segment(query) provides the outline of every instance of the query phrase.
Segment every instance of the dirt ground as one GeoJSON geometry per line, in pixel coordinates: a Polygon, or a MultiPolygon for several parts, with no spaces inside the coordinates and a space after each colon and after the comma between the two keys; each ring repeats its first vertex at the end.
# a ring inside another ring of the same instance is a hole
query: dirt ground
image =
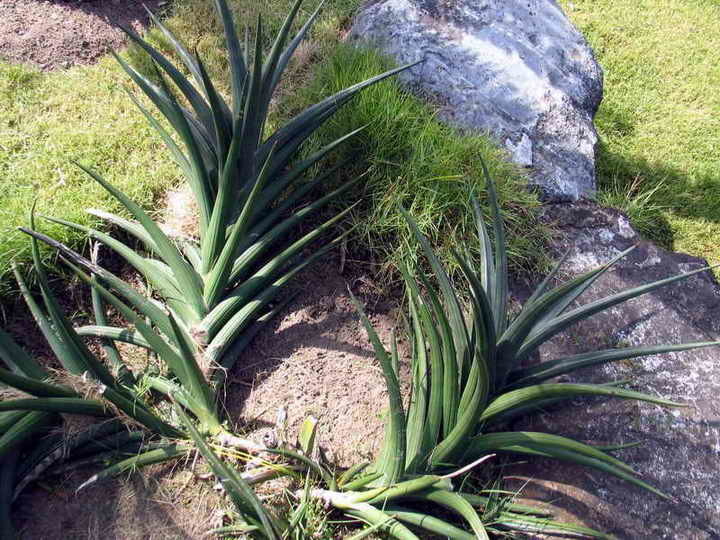
{"type": "MultiPolygon", "coordinates": [[[[319,420],[321,444],[336,465],[345,467],[371,459],[378,453],[383,437],[384,414],[388,406],[388,399],[380,367],[347,291],[348,282],[355,295],[365,302],[368,315],[388,350],[395,323],[394,302],[380,299],[379,292],[368,276],[360,274],[348,280],[337,272],[338,262],[329,257],[297,280],[302,292],[292,306],[274,322],[274,328],[259,335],[232,371],[226,400],[230,418],[241,419],[242,423],[266,425],[274,423],[279,408],[286,408],[291,442],[301,423],[310,414],[319,420]]],[[[406,350],[405,343],[399,342],[401,354],[406,350]]],[[[408,381],[406,372],[401,379],[408,381]]]]}
{"type": "Polygon", "coordinates": [[[37,485],[25,491],[16,504],[15,519],[23,540],[153,540],[170,539],[187,540],[205,537],[208,530],[221,524],[223,509],[230,507],[214,489],[212,480],[198,480],[188,465],[182,463],[151,468],[124,478],[110,480],[91,486],[76,495],[75,491],[79,484],[92,473],[88,470],[79,472],[52,484],[37,485]]]}
{"type": "Polygon", "coordinates": [[[67,68],[77,64],[90,64],[110,50],[121,47],[124,43],[124,34],[116,25],[130,26],[138,31],[148,24],[148,16],[143,3],[155,13],[169,2],[162,0],[0,0],[0,58],[13,62],[31,65],[46,71],[61,68],[67,68]]]}

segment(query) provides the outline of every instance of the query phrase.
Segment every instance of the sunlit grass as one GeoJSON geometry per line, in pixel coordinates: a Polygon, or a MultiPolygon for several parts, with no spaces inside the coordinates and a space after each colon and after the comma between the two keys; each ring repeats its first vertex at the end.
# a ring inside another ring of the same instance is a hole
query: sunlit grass
{"type": "MultiPolygon", "coordinates": [[[[480,160],[485,161],[492,177],[496,179],[509,228],[509,250],[515,268],[531,269],[541,262],[539,255],[544,230],[535,223],[533,210],[538,204],[537,198],[525,189],[527,180],[518,169],[509,163],[506,154],[485,136],[462,134],[437,120],[431,107],[404,91],[396,80],[390,80],[370,88],[339,112],[317,138],[316,145],[335,139],[349,128],[366,127],[364,131],[337,154],[337,161],[349,160],[342,173],[344,177],[368,172],[355,195],[363,201],[355,220],[363,246],[371,249],[379,261],[393,264],[410,232],[398,209],[401,205],[408,209],[448,262],[453,260],[449,249],[478,249],[471,203],[472,195],[484,202],[487,193],[480,160]]],[[[328,61],[319,65],[312,83],[290,99],[288,104],[309,102],[387,69],[392,64],[375,52],[344,45],[336,47],[328,61]]]]}
{"type": "Polygon", "coordinates": [[[598,167],[600,200],[626,210],[643,234],[669,248],[705,257],[714,263],[720,260],[720,67],[716,53],[720,47],[720,3],[714,0],[640,0],[636,2],[618,2],[610,0],[573,0],[562,2],[571,18],[589,39],[605,72],[605,94],[596,122],[602,141],[598,167]]]}
{"type": "MultiPolygon", "coordinates": [[[[124,92],[122,86],[125,81],[112,59],[104,59],[97,65],[43,74],[27,68],[0,63],[0,278],[6,277],[12,258],[23,262],[28,256],[28,238],[15,230],[17,226],[27,224],[27,213],[33,200],[37,198],[39,211],[83,223],[90,222],[83,209],[94,206],[117,209],[100,187],[70,162],[76,160],[99,170],[112,182],[135,198],[147,204],[164,189],[177,180],[177,171],[124,92]]],[[[79,235],[64,228],[48,226],[47,230],[61,240],[77,243],[79,235]]]]}
{"type": "MultiPolygon", "coordinates": [[[[83,211],[89,206],[119,210],[114,202],[71,161],[76,160],[94,168],[133,198],[152,210],[166,189],[180,180],[177,168],[123,90],[129,81],[109,55],[93,66],[80,66],[64,71],[45,73],[0,62],[0,229],[0,279],[5,291],[11,259],[23,263],[28,258],[27,239],[14,229],[26,223],[29,207],[37,197],[39,212],[86,224],[92,219],[83,211]]],[[[365,183],[368,197],[358,218],[364,248],[377,250],[382,263],[397,250],[402,226],[395,210],[400,202],[414,210],[424,231],[446,247],[466,237],[468,192],[482,187],[477,156],[483,154],[501,184],[510,222],[517,224],[519,234],[511,236],[511,248],[521,265],[532,261],[536,237],[523,233],[534,198],[518,189],[519,177],[484,137],[461,137],[431,118],[432,110],[400,90],[394,82],[373,89],[339,116],[320,138],[325,138],[353,126],[370,123],[369,129],[348,150],[357,154],[352,173],[371,165],[372,171],[365,183]]],[[[385,63],[379,57],[337,45],[359,0],[345,0],[327,5],[312,34],[306,59],[294,71],[291,66],[274,119],[279,120],[319,94],[380,72],[385,63]]],[[[219,28],[208,0],[186,0],[176,2],[165,23],[182,39],[197,49],[214,79],[226,80],[227,62],[219,28]]],[[[267,35],[272,35],[279,27],[291,0],[274,0],[261,6],[267,35]]],[[[83,236],[72,230],[48,225],[45,230],[60,240],[78,246],[83,236]]],[[[239,21],[254,21],[258,5],[233,2],[239,21]]],[[[126,52],[132,61],[151,70],[151,66],[136,49],[126,52]]],[[[151,41],[165,52],[170,51],[158,31],[151,31],[151,41]]],[[[299,21],[311,13],[317,3],[305,2],[299,21]]]]}

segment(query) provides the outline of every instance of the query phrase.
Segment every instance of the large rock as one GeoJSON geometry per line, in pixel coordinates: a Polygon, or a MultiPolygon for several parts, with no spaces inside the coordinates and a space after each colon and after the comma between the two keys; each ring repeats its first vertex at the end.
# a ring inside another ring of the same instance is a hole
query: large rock
{"type": "MultiPolygon", "coordinates": [[[[599,382],[631,379],[637,389],[688,404],[688,408],[668,409],[638,402],[581,400],[512,427],[559,433],[601,445],[642,442],[642,446],[618,452],[618,456],[636,469],[643,479],[676,499],[668,502],[629,484],[588,469],[555,462],[529,467],[522,472],[532,479],[524,493],[551,501],[565,519],[580,521],[624,538],[668,538],[701,539],[720,538],[720,490],[717,485],[720,465],[720,349],[714,347],[627,361],[578,373],[572,380],[599,382]]],[[[545,359],[601,348],[714,340],[720,335],[720,287],[710,272],[703,272],[683,281],[670,285],[591,318],[544,348],[540,355],[545,359]]],[[[552,205],[545,207],[545,218],[558,226],[558,252],[571,250],[564,268],[565,279],[600,265],[635,243],[639,246],[581,298],[582,303],[658,279],[704,267],[705,260],[667,251],[640,239],[623,214],[586,202],[552,205]]]]}
{"type": "Polygon", "coordinates": [[[554,0],[511,1],[498,0],[381,0],[370,2],[357,14],[350,35],[352,39],[374,44],[401,63],[425,61],[401,75],[404,81],[440,105],[441,117],[460,127],[491,132],[509,151],[514,161],[531,169],[531,178],[547,200],[575,200],[595,190],[594,156],[597,137],[592,120],[602,98],[602,73],[587,42],[572,25],[554,0]]]}

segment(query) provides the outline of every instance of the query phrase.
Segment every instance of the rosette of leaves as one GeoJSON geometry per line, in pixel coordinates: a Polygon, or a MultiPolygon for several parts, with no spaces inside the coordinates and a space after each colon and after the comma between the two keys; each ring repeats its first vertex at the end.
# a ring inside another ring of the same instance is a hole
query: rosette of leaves
{"type": "MultiPolygon", "coordinates": [[[[104,467],[80,486],[78,490],[101,479],[135,468],[185,456],[192,450],[193,439],[214,468],[218,466],[207,453],[221,450],[250,459],[247,453],[225,448],[218,440],[208,443],[185,411],[193,411],[192,400],[181,387],[155,375],[143,374],[137,376],[127,369],[113,340],[103,338],[97,345],[104,350],[104,356],[93,353],[65,315],[49,284],[48,277],[40,258],[37,240],[32,238],[32,250],[41,302],[30,292],[22,275],[15,271],[20,290],[38,326],[54,356],[52,367],[48,369],[22,349],[6,332],[0,330],[0,386],[4,391],[0,400],[0,530],[1,538],[16,538],[10,510],[20,494],[32,482],[94,465],[104,467]],[[65,414],[89,417],[81,428],[69,433],[63,419],[65,414]],[[163,407],[162,393],[151,391],[154,386],[166,387],[175,407],[163,407]]],[[[243,448],[266,458],[239,476],[246,489],[239,493],[228,489],[232,500],[244,512],[258,501],[249,485],[307,469],[290,462],[304,461],[314,465],[304,455],[290,450],[278,451],[235,438],[243,448]],[[274,454],[283,462],[268,461],[274,454]]],[[[98,324],[106,324],[105,306],[101,294],[92,294],[93,311],[98,324]]]]}
{"type": "MultiPolygon", "coordinates": [[[[620,383],[592,384],[551,382],[553,378],[587,367],[663,353],[719,345],[715,342],[641,346],[594,351],[545,361],[527,368],[522,362],[545,342],[576,323],[626,301],[708,269],[706,268],[642,285],[575,307],[574,301],[628,252],[622,253],[603,266],[551,288],[562,259],[513,318],[508,310],[508,278],[503,226],[493,184],[486,171],[493,222],[494,248],[477,202],[475,206],[478,233],[484,254],[477,265],[466,256],[453,253],[468,283],[469,299],[464,304],[434,251],[409,214],[402,212],[433,273],[427,277],[418,261],[404,261],[401,265],[407,292],[412,350],[412,387],[409,402],[405,408],[400,391],[397,346],[388,354],[357,301],[356,304],[382,367],[390,397],[385,446],[376,463],[359,476],[350,475],[344,489],[366,484],[371,491],[352,496],[370,505],[365,520],[384,529],[397,538],[413,538],[399,524],[438,525],[434,532],[453,538],[470,538],[453,524],[442,522],[430,512],[406,509],[407,503],[432,502],[461,514],[477,536],[482,537],[474,507],[487,511],[486,501],[441,483],[441,477],[449,470],[466,467],[489,454],[511,454],[546,457],[591,467],[622,479],[662,497],[667,496],[639,478],[630,466],[600,448],[551,433],[502,431],[505,419],[525,415],[583,396],[640,400],[668,407],[682,406],[669,400],[622,388],[620,383]]],[[[500,511],[490,520],[495,528],[534,531],[572,532],[572,526],[547,522],[545,518],[500,511]]],[[[340,492],[321,495],[342,507],[348,496],[340,492]]],[[[575,531],[581,534],[603,536],[591,530],[575,531]]]]}
{"type": "Polygon", "coordinates": [[[335,147],[352,137],[352,132],[301,162],[294,159],[303,142],[358,91],[398,71],[391,71],[347,89],[308,108],[269,136],[264,133],[270,99],[289,60],[319,14],[319,8],[291,40],[288,35],[301,3],[294,4],[267,57],[262,53],[262,21],[256,26],[254,53],[241,45],[225,0],[214,2],[225,29],[231,76],[232,98],[229,104],[220,96],[197,55],[193,55],[155,18],[183,65],[178,66],[129,29],[125,31],[153,59],[158,75],[151,81],[118,57],[120,63],[165,118],[173,134],[135,100],[165,143],[189,183],[199,209],[199,239],[170,237],[136,204],[92,171],[84,169],[125,207],[134,220],[100,211],[91,211],[142,244],[140,250],[105,233],[56,218],[47,219],[79,229],[120,256],[145,278],[149,294],[144,294],[101,266],[36,230],[34,216],[25,232],[31,235],[33,255],[42,303],[30,293],[21,274],[16,274],[21,291],[59,364],[57,372],[49,373],[7,339],[3,339],[5,369],[0,374],[3,384],[25,395],[5,397],[0,404],[0,458],[5,479],[0,508],[6,513],[17,487],[65,463],[74,455],[68,448],[111,437],[103,452],[87,457],[88,447],[79,455],[110,465],[85,483],[140,466],[185,455],[188,433],[168,402],[177,404],[192,417],[199,432],[254,453],[265,448],[231,434],[223,425],[214,389],[257,331],[290,300],[287,294],[276,300],[292,277],[338,242],[338,238],[300,259],[303,249],[341,220],[347,210],[294,236],[300,226],[350,187],[350,183],[311,201],[306,200],[332,171],[307,180],[306,173],[335,147]],[[52,292],[38,252],[38,239],[58,250],[65,262],[91,287],[96,324],[74,329],[52,292]],[[118,340],[148,349],[165,369],[160,373],[132,373],[115,344],[118,340]],[[58,428],[65,413],[111,419],[71,439],[46,436],[48,427],[58,428]],[[122,326],[109,325],[106,310],[108,303],[124,322],[122,326]],[[97,355],[84,342],[89,337],[101,340],[104,355],[97,355]],[[38,453],[25,452],[35,446],[38,453]]]}
{"type": "MultiPolygon", "coordinates": [[[[454,486],[453,479],[464,474],[493,452],[555,458],[605,471],[663,497],[663,493],[639,479],[628,465],[597,447],[549,433],[495,431],[508,419],[585,395],[640,400],[671,407],[681,404],[622,388],[614,382],[604,385],[546,382],[553,378],[589,366],[718,344],[713,342],[633,347],[595,351],[549,361],[527,368],[522,361],[548,339],[585,318],[706,269],[661,280],[576,307],[573,303],[625,253],[599,268],[552,288],[561,260],[515,317],[509,317],[507,267],[503,240],[504,232],[492,181],[488,178],[495,248],[476,204],[476,215],[484,256],[476,269],[467,257],[455,255],[469,283],[470,301],[463,303],[433,250],[408,214],[404,215],[434,275],[426,278],[418,261],[401,266],[407,288],[412,340],[412,394],[406,408],[400,392],[397,345],[388,354],[361,308],[357,306],[384,373],[390,400],[386,440],[379,459],[373,465],[361,464],[335,477],[326,464],[315,462],[305,454],[284,454],[309,471],[315,472],[322,486],[297,492],[301,503],[292,514],[300,513],[310,499],[318,500],[369,525],[367,532],[381,530],[396,538],[415,539],[418,529],[452,538],[485,538],[489,532],[515,531],[607,537],[602,532],[556,521],[531,508],[500,501],[494,495],[466,491],[466,481],[454,486]]],[[[244,502],[236,502],[241,523],[218,532],[249,532],[269,539],[283,536],[296,520],[279,517],[260,505],[244,502]]],[[[247,492],[243,476],[221,462],[209,446],[196,442],[217,474],[236,494],[247,492]]],[[[203,435],[192,431],[194,440],[203,435]]]]}
{"type": "MultiPolygon", "coordinates": [[[[215,0],[215,7],[223,25],[229,58],[231,97],[229,103],[220,95],[197,54],[192,54],[155,16],[153,20],[173,47],[179,66],[128,28],[124,32],[151,57],[157,72],[152,81],[117,56],[117,60],[166,120],[172,133],[137,100],[131,96],[161,137],[188,182],[199,211],[198,239],[170,237],[143,209],[93,171],[80,166],[125,207],[133,220],[98,210],[91,212],[129,235],[142,245],[142,250],[98,230],[54,218],[46,219],[85,232],[88,237],[112,250],[142,275],[151,294],[146,296],[106,269],[31,227],[21,230],[57,249],[68,266],[126,321],[122,327],[103,323],[79,328],[78,335],[128,343],[149,349],[168,368],[165,373],[143,379],[152,391],[180,403],[197,420],[199,429],[252,450],[253,446],[226,433],[222,425],[215,390],[253,336],[290,299],[283,289],[295,275],[334,246],[342,236],[303,256],[303,250],[312,242],[321,238],[347,214],[349,208],[318,224],[308,225],[304,234],[295,233],[310,218],[348,190],[353,181],[310,201],[306,200],[332,171],[328,169],[315,178],[304,178],[322,158],[357,132],[350,133],[303,160],[296,159],[301,144],[360,90],[400,71],[393,70],[351,87],[307,108],[268,136],[265,129],[271,98],[291,57],[319,14],[319,7],[291,40],[289,34],[302,0],[295,3],[266,55],[263,50],[263,26],[259,16],[251,51],[247,37],[242,47],[226,0],[215,0]]],[[[105,366],[88,373],[109,388],[105,366]]]]}

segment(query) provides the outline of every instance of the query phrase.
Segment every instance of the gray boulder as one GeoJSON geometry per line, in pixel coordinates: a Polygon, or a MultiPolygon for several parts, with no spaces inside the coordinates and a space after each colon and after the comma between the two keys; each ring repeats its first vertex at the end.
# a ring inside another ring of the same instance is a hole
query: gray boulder
{"type": "MultiPolygon", "coordinates": [[[[620,538],[668,538],[701,539],[720,538],[720,491],[717,484],[720,468],[720,349],[714,347],[648,357],[587,370],[571,379],[594,382],[631,379],[637,389],[687,404],[687,408],[667,409],[655,405],[617,400],[611,401],[581,400],[518,423],[512,427],[563,434],[602,446],[642,441],[641,446],[617,452],[617,456],[635,468],[644,480],[674,498],[669,502],[624,482],[589,469],[556,462],[534,463],[514,472],[530,481],[522,493],[552,502],[562,518],[599,528],[620,538]]],[[[540,352],[545,360],[589,350],[613,347],[716,340],[720,334],[720,287],[711,272],[702,272],[688,279],[660,289],[598,315],[572,329],[540,352]]],[[[580,298],[583,303],[644,283],[707,266],[705,260],[682,254],[669,252],[641,239],[622,213],[584,202],[546,206],[544,218],[558,227],[557,252],[571,251],[564,268],[565,280],[599,265],[637,243],[637,248],[580,298]]]]}
{"type": "Polygon", "coordinates": [[[506,148],[515,162],[530,169],[531,182],[539,187],[544,199],[558,201],[574,200],[593,193],[595,188],[594,157],[597,137],[592,120],[602,98],[602,73],[587,42],[568,20],[555,0],[532,0],[520,2],[501,0],[381,0],[369,2],[356,16],[349,38],[358,42],[374,44],[401,64],[425,60],[401,76],[404,82],[439,105],[442,118],[459,127],[490,132],[506,148]]]}

